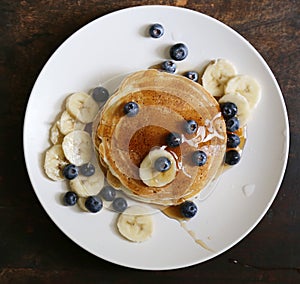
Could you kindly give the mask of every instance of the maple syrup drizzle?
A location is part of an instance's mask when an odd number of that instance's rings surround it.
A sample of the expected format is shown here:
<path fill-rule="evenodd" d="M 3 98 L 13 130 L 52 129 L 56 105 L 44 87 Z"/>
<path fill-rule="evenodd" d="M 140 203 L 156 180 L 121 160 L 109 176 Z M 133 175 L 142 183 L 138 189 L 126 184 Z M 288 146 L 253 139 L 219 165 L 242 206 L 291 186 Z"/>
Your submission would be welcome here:
<path fill-rule="evenodd" d="M 187 228 L 186 223 L 189 219 L 187 218 L 182 217 L 181 213 L 180 212 L 180 206 L 169 206 L 162 210 L 163 213 L 170 218 L 175 220 L 179 222 L 180 226 L 192 237 L 195 242 L 203 248 L 209 251 L 214 252 L 211 248 L 208 247 L 204 241 L 196 237 L 196 235 L 194 231 Z"/>

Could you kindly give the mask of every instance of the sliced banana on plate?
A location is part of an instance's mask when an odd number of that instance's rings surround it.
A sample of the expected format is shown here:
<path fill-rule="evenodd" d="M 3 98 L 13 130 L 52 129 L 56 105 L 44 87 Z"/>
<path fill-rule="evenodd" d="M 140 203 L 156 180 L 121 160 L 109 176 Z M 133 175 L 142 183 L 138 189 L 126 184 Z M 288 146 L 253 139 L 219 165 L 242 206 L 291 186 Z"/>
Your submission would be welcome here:
<path fill-rule="evenodd" d="M 82 211 L 88 212 L 90 211 L 86 208 L 85 203 L 87 198 L 85 197 L 81 197 L 79 196 L 77 203 L 79 207 Z"/>
<path fill-rule="evenodd" d="M 62 147 L 63 146 L 59 144 L 55 144 L 57 145 L 54 145 L 46 151 L 44 163 L 44 166 L 45 172 L 49 178 L 55 181 L 62 180 L 64 179 L 62 172 L 63 167 L 68 163 L 64 154 Z"/>
<path fill-rule="evenodd" d="M 83 123 L 88 123 L 92 122 L 98 112 L 99 108 L 97 103 L 94 101 L 93 97 L 88 94 L 84 92 L 76 92 L 78 93 L 74 93 L 67 98 L 66 103 L 66 108 L 69 113 L 76 119 Z"/>
<path fill-rule="evenodd" d="M 150 151 L 148 154 L 140 164 L 139 173 L 141 179 L 146 185 L 154 187 L 161 187 L 166 185 L 174 180 L 177 172 L 177 168 L 175 159 L 171 153 L 161 148 L 157 148 Z M 158 171 L 155 167 L 155 163 L 157 159 L 162 157 L 166 157 L 170 162 L 170 168 L 165 171 Z"/>
<path fill-rule="evenodd" d="M 89 176 L 79 175 L 74 179 L 69 181 L 70 187 L 78 196 L 82 197 L 86 197 L 95 195 L 99 194 L 99 193 L 103 187 L 104 183 L 104 175 L 102 171 L 97 167 L 99 166 L 95 166 L 95 172 L 93 175 Z"/>
<path fill-rule="evenodd" d="M 50 141 L 54 144 L 61 144 L 63 140 L 64 136 L 60 131 L 58 126 L 58 122 L 55 122 L 52 126 L 50 130 Z"/>
<path fill-rule="evenodd" d="M 141 213 L 139 210 L 140 206 L 132 206 L 127 208 L 124 212 L 119 215 L 117 222 L 117 227 L 121 235 L 127 239 L 134 242 L 141 242 L 145 241 L 151 237 L 153 230 L 153 220 L 152 215 L 145 213 L 142 209 Z"/>
<path fill-rule="evenodd" d="M 66 157 L 70 162 L 71 163 L 77 166 L 79 166 L 89 162 L 91 160 L 92 154 L 92 143 L 90 135 L 85 131 L 79 130 L 74 130 L 65 136 L 62 143 L 62 148 L 64 153 Z"/>
<path fill-rule="evenodd" d="M 233 93 L 235 94 L 227 94 L 223 96 L 219 99 L 219 102 L 220 104 L 228 102 L 234 103 L 237 107 L 238 110 L 237 115 L 238 120 L 239 118 L 239 123 L 240 127 L 241 127 L 245 126 L 249 119 L 251 114 L 250 107 L 248 102 L 246 98 L 238 93 Z"/>
<path fill-rule="evenodd" d="M 70 115 L 68 111 L 65 110 L 61 115 L 60 119 L 57 121 L 57 125 L 60 131 L 63 135 L 66 135 L 71 132 L 75 130 L 83 130 L 85 126 L 85 124 L 75 119 Z"/>
<path fill-rule="evenodd" d="M 230 79 L 227 83 L 225 87 L 225 94 L 233 94 L 238 93 L 246 98 L 249 104 L 250 109 L 252 109 L 256 107 L 259 102 L 261 98 L 261 88 L 257 80 L 252 77 L 248 75 L 239 75 Z"/>
<path fill-rule="evenodd" d="M 228 80 L 237 74 L 236 68 L 235 67 L 232 63 L 225 59 L 218 59 L 214 60 L 206 67 L 202 76 L 202 85 L 209 93 L 215 97 L 221 97 L 224 93 L 224 87 Z"/>

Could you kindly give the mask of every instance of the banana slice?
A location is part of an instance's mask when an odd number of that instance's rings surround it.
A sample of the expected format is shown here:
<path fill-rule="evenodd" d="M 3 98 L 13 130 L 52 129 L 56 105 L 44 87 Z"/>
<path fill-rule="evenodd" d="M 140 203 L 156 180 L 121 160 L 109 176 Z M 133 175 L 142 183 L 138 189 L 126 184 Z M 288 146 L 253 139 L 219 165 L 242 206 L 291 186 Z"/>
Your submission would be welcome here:
<path fill-rule="evenodd" d="M 58 144 L 56 144 L 46 151 L 44 164 L 44 168 L 45 172 L 49 178 L 55 181 L 61 180 L 65 179 L 64 178 L 62 174 L 62 170 L 65 165 L 69 163 L 68 162 L 65 157 L 62 147 L 62 145 Z"/>
<path fill-rule="evenodd" d="M 160 149 L 154 149 L 149 152 L 142 162 L 140 166 L 139 173 L 140 177 L 145 184 L 149 186 L 157 187 L 161 187 L 166 185 L 174 180 L 177 172 L 176 161 L 171 153 L 163 149 L 159 148 Z M 155 170 L 155 161 L 161 157 L 165 157 L 169 159 L 171 163 L 170 168 L 166 171 L 162 172 Z"/>
<path fill-rule="evenodd" d="M 255 108 L 259 102 L 261 98 L 261 88 L 258 82 L 252 77 L 248 75 L 239 75 L 230 79 L 227 83 L 225 87 L 225 94 L 231 94 L 238 93 L 245 97 L 247 100 L 251 109 Z"/>
<path fill-rule="evenodd" d="M 87 176 L 80 175 L 74 179 L 69 181 L 70 187 L 71 189 L 78 194 L 79 197 L 86 197 L 99 194 L 99 193 L 103 187 L 104 183 L 104 175 L 100 169 L 96 165 L 95 167 L 95 173 L 91 176 L 87 177 Z"/>
<path fill-rule="evenodd" d="M 61 144 L 63 140 L 64 136 L 60 131 L 58 126 L 58 122 L 55 122 L 52 126 L 50 130 L 50 141 L 54 144 Z"/>
<path fill-rule="evenodd" d="M 87 198 L 83 197 L 79 197 L 77 203 L 79 207 L 82 211 L 88 212 L 90 211 L 86 208 L 85 203 Z"/>
<path fill-rule="evenodd" d="M 97 104 L 92 97 L 86 93 L 82 92 L 76 92 L 78 93 L 74 93 L 67 98 L 66 103 L 66 108 L 69 113 L 81 122 L 84 123 L 88 123 L 92 122 L 97 113 L 99 109 L 98 105 Z"/>
<path fill-rule="evenodd" d="M 121 235 L 127 239 L 133 242 L 141 242 L 145 241 L 151 237 L 153 230 L 153 219 L 151 215 L 140 209 L 142 207 L 136 206 L 131 206 L 126 209 L 123 213 L 121 213 L 117 221 L 117 227 Z"/>
<path fill-rule="evenodd" d="M 63 135 L 66 135 L 71 132 L 75 130 L 83 130 L 85 126 L 85 124 L 75 119 L 70 115 L 68 111 L 65 110 L 61 115 L 60 119 L 58 120 L 57 125 L 60 131 Z"/>
<path fill-rule="evenodd" d="M 235 94 L 227 94 L 223 96 L 219 99 L 219 103 L 221 104 L 222 103 L 230 102 L 234 103 L 237 107 L 238 109 L 237 116 L 239 120 L 240 127 L 243 127 L 248 121 L 250 117 L 251 113 L 249 104 L 246 98 L 238 93 L 233 93 Z"/>
<path fill-rule="evenodd" d="M 237 74 L 235 66 L 232 63 L 225 59 L 217 59 L 215 60 L 214 60 L 206 67 L 202 76 L 202 84 L 205 89 L 212 95 L 215 97 L 221 97 L 224 93 L 224 87 L 227 82 L 229 79 Z"/>
<path fill-rule="evenodd" d="M 81 130 L 74 130 L 65 136 L 62 143 L 62 148 L 65 155 L 68 160 L 72 163 L 77 166 L 79 166 L 86 163 L 90 161 L 92 154 L 92 143 L 90 135 L 86 132 Z"/>

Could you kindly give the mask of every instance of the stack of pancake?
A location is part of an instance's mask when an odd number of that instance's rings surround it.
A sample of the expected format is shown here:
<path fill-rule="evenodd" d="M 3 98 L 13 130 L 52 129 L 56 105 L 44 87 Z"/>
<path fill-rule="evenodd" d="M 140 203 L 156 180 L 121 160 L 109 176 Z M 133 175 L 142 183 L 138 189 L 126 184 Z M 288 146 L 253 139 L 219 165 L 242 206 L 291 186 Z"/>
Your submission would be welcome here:
<path fill-rule="evenodd" d="M 183 76 L 171 74 L 152 69 L 136 72 L 126 77 L 117 90 L 108 100 L 103 107 L 97 118 L 94 139 L 101 167 L 105 171 L 108 182 L 121 189 L 132 198 L 145 202 L 162 205 L 176 205 L 195 196 L 214 179 L 223 163 L 226 147 L 226 128 L 224 120 L 221 114 L 218 102 L 199 84 Z M 164 186 L 149 186 L 141 179 L 139 170 L 142 162 L 152 149 L 163 149 L 171 153 L 176 161 L 176 175 L 174 179 Z M 208 159 L 203 166 L 197 166 L 192 161 L 192 153 L 198 150 L 204 151 Z M 124 113 L 124 105 L 129 102 L 136 102 L 140 108 L 137 115 L 130 117 Z M 166 140 L 169 133 L 177 133 L 181 135 L 181 144 L 176 147 L 168 147 Z M 197 121 L 198 128 L 195 133 L 189 134 L 184 131 L 184 123 L 189 120 Z"/>

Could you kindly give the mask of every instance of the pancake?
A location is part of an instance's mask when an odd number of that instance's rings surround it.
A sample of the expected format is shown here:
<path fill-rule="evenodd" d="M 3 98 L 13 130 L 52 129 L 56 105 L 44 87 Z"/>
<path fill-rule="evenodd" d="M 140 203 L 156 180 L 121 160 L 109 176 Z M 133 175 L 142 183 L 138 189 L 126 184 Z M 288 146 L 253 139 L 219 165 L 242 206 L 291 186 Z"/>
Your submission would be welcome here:
<path fill-rule="evenodd" d="M 218 102 L 200 85 L 183 76 L 171 74 L 152 69 L 135 72 L 125 78 L 117 90 L 106 102 L 98 116 L 96 123 L 95 139 L 101 165 L 109 175 L 119 181 L 120 188 L 132 198 L 145 202 L 162 205 L 176 205 L 198 194 L 216 175 L 223 164 L 226 147 L 226 129 L 225 122 L 221 114 Z M 139 168 L 141 163 L 151 150 L 157 148 L 163 148 L 172 154 L 176 161 L 177 172 L 173 181 L 164 186 L 156 187 L 146 185 L 139 176 Z M 205 151 L 208 161 L 202 166 L 195 166 L 192 161 L 192 153 L 197 150 Z M 170 132 L 180 133 L 183 142 L 177 147 L 167 147 L 166 138 Z M 139 111 L 136 116 L 130 117 L 124 114 L 124 104 L 134 101 L 139 105 Z M 184 123 L 188 120 L 195 120 L 199 126 L 195 134 L 187 134 L 184 130 Z"/>

